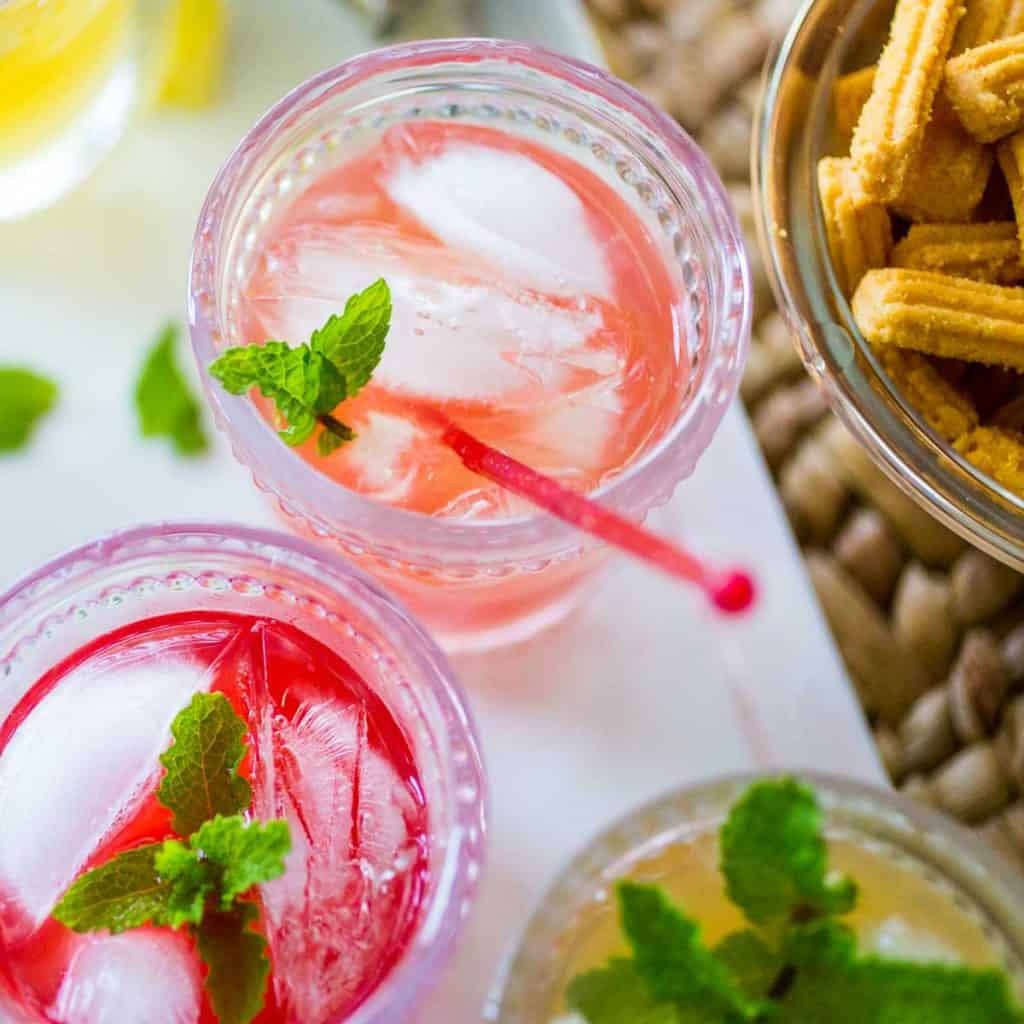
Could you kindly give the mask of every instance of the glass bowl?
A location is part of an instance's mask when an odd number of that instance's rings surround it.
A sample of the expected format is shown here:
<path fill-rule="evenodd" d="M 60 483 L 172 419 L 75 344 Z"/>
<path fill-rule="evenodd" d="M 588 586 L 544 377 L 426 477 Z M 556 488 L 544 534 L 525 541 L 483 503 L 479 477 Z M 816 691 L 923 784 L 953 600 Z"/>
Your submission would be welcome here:
<path fill-rule="evenodd" d="M 1024 570 L 1024 501 L 978 470 L 932 430 L 892 383 L 857 327 L 831 266 L 816 180 L 817 160 L 833 153 L 831 90 L 838 75 L 869 65 L 881 51 L 893 0 L 812 0 L 804 5 L 767 67 L 760 109 L 756 120 L 753 157 L 759 233 L 776 299 L 794 334 L 806 368 L 823 389 L 831 407 L 887 475 L 934 516 L 976 546 L 1016 568 Z"/>

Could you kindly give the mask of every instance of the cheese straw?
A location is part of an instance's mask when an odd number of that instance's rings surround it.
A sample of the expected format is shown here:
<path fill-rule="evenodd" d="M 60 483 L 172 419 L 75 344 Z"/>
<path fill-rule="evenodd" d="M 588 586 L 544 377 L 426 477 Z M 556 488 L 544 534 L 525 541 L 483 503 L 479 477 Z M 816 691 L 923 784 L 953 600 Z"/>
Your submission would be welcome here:
<path fill-rule="evenodd" d="M 878 347 L 890 345 L 938 356 L 1024 370 L 1024 290 L 953 277 L 935 272 L 898 268 L 868 271 L 859 285 L 852 304 L 857 325 L 870 343 Z"/>
<path fill-rule="evenodd" d="M 945 71 L 945 91 L 965 128 L 980 142 L 993 142 L 1024 128 L 1024 32 L 966 51 L 948 62 Z"/>
<path fill-rule="evenodd" d="M 899 0 L 887 43 L 880 59 L 872 90 L 857 124 L 850 153 L 865 190 L 877 201 L 890 202 L 902 193 L 910 168 L 921 147 L 957 25 L 964 11 L 961 0 Z"/>
<path fill-rule="evenodd" d="M 922 224 L 912 226 L 906 236 L 893 249 L 891 260 L 892 266 L 933 271 L 995 284 L 1013 284 L 1024 280 L 1024 264 L 1021 260 L 1016 224 L 1011 221 L 975 224 Z"/>
<path fill-rule="evenodd" d="M 818 164 L 818 180 L 829 246 L 835 271 L 845 295 L 852 295 L 864 274 L 870 269 L 886 266 L 893 243 L 890 219 L 885 208 L 869 200 L 862 192 L 850 159 L 824 158 Z"/>

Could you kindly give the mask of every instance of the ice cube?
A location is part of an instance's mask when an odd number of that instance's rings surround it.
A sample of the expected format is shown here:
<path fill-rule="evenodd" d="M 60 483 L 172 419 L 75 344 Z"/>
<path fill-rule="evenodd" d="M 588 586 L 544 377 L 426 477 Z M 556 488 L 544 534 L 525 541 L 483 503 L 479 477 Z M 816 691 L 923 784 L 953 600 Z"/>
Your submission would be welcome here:
<path fill-rule="evenodd" d="M 863 943 L 865 949 L 882 957 L 924 963 L 933 962 L 956 963 L 960 960 L 955 951 L 933 936 L 923 933 L 912 927 L 902 918 L 894 916 L 884 920 L 864 936 Z"/>
<path fill-rule="evenodd" d="M 359 444 L 351 446 L 348 455 L 350 463 L 359 475 L 359 491 L 389 503 L 399 504 L 411 493 L 417 474 L 417 468 L 407 461 L 417 440 L 423 438 L 423 433 L 405 419 L 378 412 L 370 412 L 365 423 L 359 429 Z"/>
<path fill-rule="evenodd" d="M 16 1004 L 11 997 L 0 988 L 0 1024 L 40 1024 L 40 1019 L 37 1014 Z"/>
<path fill-rule="evenodd" d="M 406 816 L 416 811 L 410 794 L 392 766 L 369 745 L 366 709 L 331 699 L 309 699 L 290 720 L 270 710 L 259 737 L 254 773 L 254 804 L 258 817 L 284 817 L 291 825 L 293 844 L 285 876 L 262 887 L 268 937 L 275 965 L 274 985 L 278 1002 L 303 1024 L 321 1024 L 345 1012 L 385 961 L 395 939 L 392 930 L 400 911 L 404 888 L 394 880 L 412 865 Z"/>
<path fill-rule="evenodd" d="M 37 924 L 45 918 L 102 838 L 137 805 L 155 781 L 159 755 L 167 745 L 171 720 L 205 684 L 203 667 L 183 657 L 124 651 L 90 660 L 72 670 L 29 712 L 0 756 L 0 885 L 17 901 L 28 920 Z"/>
<path fill-rule="evenodd" d="M 600 241 L 591 232 L 582 200 L 563 179 L 526 155 L 485 146 L 464 144 L 451 146 L 438 155 L 417 162 L 403 161 L 386 186 L 392 198 L 411 212 L 446 245 L 482 260 L 511 282 L 549 294 L 571 295 L 580 292 L 596 297 L 609 297 L 611 276 Z"/>
<path fill-rule="evenodd" d="M 183 936 L 168 931 L 138 930 L 118 935 L 90 935 L 74 954 L 50 1013 L 51 1019 L 62 1024 L 193 1024 L 200 1018 L 201 982 L 196 956 Z"/>
<path fill-rule="evenodd" d="M 375 381 L 390 388 L 433 398 L 492 399 L 519 389 L 527 389 L 543 375 L 545 385 L 557 388 L 561 377 L 560 354 L 585 351 L 588 341 L 604 324 L 600 306 L 589 300 L 569 304 L 481 276 L 480 265 L 422 239 L 402 238 L 391 232 L 354 226 L 300 224 L 288 229 L 268 248 L 263 271 L 253 279 L 248 297 L 264 336 L 297 342 L 305 339 L 333 313 L 338 312 L 347 297 L 381 277 L 387 278 L 393 297 L 392 327 Z"/>

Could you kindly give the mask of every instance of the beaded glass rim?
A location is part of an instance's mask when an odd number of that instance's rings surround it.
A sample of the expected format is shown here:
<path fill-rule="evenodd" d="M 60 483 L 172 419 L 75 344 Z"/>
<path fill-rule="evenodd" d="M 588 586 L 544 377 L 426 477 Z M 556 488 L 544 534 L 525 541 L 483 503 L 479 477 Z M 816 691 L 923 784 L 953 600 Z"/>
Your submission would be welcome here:
<path fill-rule="evenodd" d="M 880 853 L 917 871 L 921 877 L 946 893 L 979 924 L 1020 989 L 1024 987 L 1024 881 L 977 837 L 953 821 L 890 790 L 827 774 L 797 772 L 795 776 L 815 789 L 824 811 L 829 835 L 857 843 L 862 849 Z M 533 1024 L 533 1006 L 519 1001 L 529 999 L 535 979 L 556 980 L 552 951 L 582 913 L 599 901 L 610 883 L 624 876 L 632 866 L 667 845 L 717 831 L 732 804 L 746 788 L 766 775 L 746 772 L 712 779 L 662 795 L 624 816 L 593 838 L 559 875 L 537 903 L 534 912 L 495 980 L 483 1019 L 492 1024 Z M 1003 928 L 989 919 L 990 909 L 977 905 L 987 901 L 970 887 L 995 889 L 987 905 L 1000 896 L 1020 911 L 1006 921 L 1017 920 L 1017 932 L 1008 938 Z"/>
<path fill-rule="evenodd" d="M 281 601 L 290 616 L 309 615 L 336 629 L 345 641 L 361 647 L 386 676 L 419 680 L 437 706 L 448 754 L 443 785 L 450 807 L 448 829 L 440 844 L 445 854 L 436 869 L 436 885 L 405 955 L 344 1024 L 390 1024 L 399 1020 L 435 978 L 454 948 L 456 935 L 471 909 L 484 861 L 486 825 L 486 784 L 476 731 L 464 693 L 443 653 L 412 617 L 369 576 L 339 556 L 304 540 L 276 532 L 230 524 L 204 523 L 159 523 L 118 531 L 67 552 L 19 580 L 0 597 L 0 685 L 27 650 L 65 625 L 87 618 L 90 608 L 122 606 L 128 594 L 150 593 L 164 586 L 173 591 L 230 589 L 242 597 L 258 595 Z M 402 650 L 403 671 L 388 650 L 347 624 L 335 609 L 309 597 L 260 579 L 251 562 L 263 563 L 269 575 L 284 570 L 334 592 L 342 602 L 366 614 L 394 648 Z M 176 568 L 160 577 L 151 571 L 104 586 L 102 575 L 124 572 L 134 561 L 176 556 Z M 227 571 L 192 573 L 179 565 L 188 555 L 224 557 Z M 231 571 L 231 559 L 245 560 L 246 571 Z M 32 622 L 32 631 L 23 634 L 20 623 Z"/>
<path fill-rule="evenodd" d="M 494 117 L 534 121 L 540 128 L 587 147 L 597 160 L 607 163 L 650 211 L 678 255 L 683 283 L 696 285 L 700 273 L 715 278 L 714 307 L 705 302 L 690 310 L 696 324 L 710 320 L 702 350 L 690 354 L 702 371 L 674 426 L 622 473 L 595 492 L 595 496 L 628 513 L 641 515 L 668 500 L 681 479 L 692 473 L 738 387 L 750 333 L 751 287 L 743 240 L 720 179 L 703 153 L 678 125 L 632 89 L 597 67 L 534 46 L 498 40 L 467 39 L 420 42 L 375 51 L 322 73 L 285 97 L 251 130 L 215 180 L 200 216 L 193 252 L 188 310 L 195 354 L 218 425 L 229 435 L 237 458 L 249 466 L 257 486 L 276 497 L 282 510 L 317 536 L 331 538 L 359 557 L 369 552 L 396 565 L 450 570 L 454 563 L 469 569 L 537 557 L 543 563 L 577 555 L 588 545 L 574 529 L 544 514 L 484 523 L 459 523 L 427 517 L 364 497 L 314 471 L 284 447 L 247 397 L 230 395 L 212 386 L 205 371 L 224 341 L 221 305 L 230 306 L 232 284 L 225 282 L 220 252 L 222 229 L 246 207 L 249 216 L 234 231 L 244 245 L 254 245 L 259 225 L 272 215 L 273 202 L 315 168 L 322 152 L 336 148 L 346 140 L 344 130 L 330 129 L 293 153 L 287 165 L 263 181 L 259 201 L 250 201 L 248 177 L 260 170 L 260 153 L 324 101 L 379 82 L 403 96 L 434 75 L 462 76 L 446 83 L 448 90 L 461 86 L 482 96 L 476 111 L 491 109 Z M 540 113 L 510 100 L 499 106 L 495 85 L 549 105 Z M 448 103 L 430 116 L 459 116 Z M 409 99 L 404 111 L 426 113 Z M 628 136 L 628 150 L 614 136 Z"/>

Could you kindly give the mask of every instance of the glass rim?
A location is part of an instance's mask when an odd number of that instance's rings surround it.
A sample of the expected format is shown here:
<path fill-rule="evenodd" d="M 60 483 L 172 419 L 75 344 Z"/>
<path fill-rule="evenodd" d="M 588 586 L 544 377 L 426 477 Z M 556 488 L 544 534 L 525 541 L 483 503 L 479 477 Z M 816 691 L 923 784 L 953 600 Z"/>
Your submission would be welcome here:
<path fill-rule="evenodd" d="M 317 74 L 279 100 L 249 131 L 214 179 L 199 217 L 191 255 L 188 306 L 193 348 L 206 393 L 219 427 L 228 435 L 236 455 L 250 470 L 258 487 L 274 495 L 286 511 L 311 524 L 315 532 L 328 536 L 335 534 L 334 523 L 399 540 L 415 534 L 417 546 L 435 546 L 486 561 L 499 548 L 578 548 L 584 542 L 576 529 L 542 512 L 483 522 L 447 520 L 392 506 L 349 489 L 313 469 L 284 446 L 248 397 L 231 395 L 210 383 L 207 367 L 217 353 L 209 321 L 197 295 L 217 292 L 211 267 L 204 267 L 203 242 L 223 219 L 253 153 L 262 140 L 323 93 L 338 94 L 396 66 L 424 66 L 447 62 L 471 65 L 489 61 L 525 68 L 568 84 L 632 119 L 630 130 L 656 136 L 660 152 L 650 152 L 672 170 L 677 162 L 688 168 L 688 189 L 696 192 L 718 248 L 725 246 L 737 254 L 738 286 L 724 289 L 713 311 L 713 324 L 733 320 L 738 362 L 746 354 L 752 316 L 751 280 L 743 239 L 724 186 L 707 157 L 683 128 L 639 93 L 602 68 L 537 45 L 485 38 L 456 38 L 397 44 L 360 55 Z M 678 472 L 676 452 L 702 409 L 702 390 L 709 386 L 707 377 L 666 432 L 621 472 L 589 495 L 623 512 L 639 506 L 644 512 L 667 501 L 686 472 Z M 706 415 L 709 441 L 730 402 L 714 403 Z M 730 382 L 730 399 L 738 387 L 738 378 Z M 712 337 L 707 350 L 712 353 L 719 343 Z M 658 478 L 673 475 L 670 484 Z"/>
<path fill-rule="evenodd" d="M 390 1024 L 401 1010 L 414 1006 L 416 997 L 429 989 L 454 949 L 457 935 L 473 899 L 484 853 L 488 795 L 478 735 L 468 699 L 447 658 L 417 621 L 375 580 L 340 555 L 304 539 L 266 529 L 225 522 L 177 521 L 146 524 L 117 530 L 66 551 L 22 576 L 0 595 L 0 642 L 34 607 L 52 600 L 64 605 L 69 598 L 62 591 L 94 573 L 116 572 L 135 557 L 179 550 L 223 554 L 225 558 L 254 557 L 265 561 L 269 572 L 280 566 L 331 589 L 344 604 L 372 611 L 390 647 L 400 648 L 410 678 L 420 679 L 461 732 L 460 739 L 470 756 L 458 766 L 458 779 L 450 766 L 444 768 L 446 795 L 450 802 L 450 817 L 443 843 L 444 855 L 432 870 L 437 880 L 435 891 L 420 909 L 420 918 L 402 957 L 356 1010 L 336 1024 Z M 456 799 L 454 791 L 472 781 L 477 792 L 473 800 Z M 15 636 L 9 649 L 0 649 L 0 658 L 16 651 L 19 638 Z M 54 618 L 45 618 L 36 633 Z"/>
<path fill-rule="evenodd" d="M 797 348 L 809 373 L 824 390 L 833 411 L 892 482 L 955 533 L 1005 563 L 1024 571 L 1024 500 L 973 465 L 924 421 L 883 368 L 853 319 L 849 301 L 843 294 L 830 263 L 821 206 L 813 199 L 811 244 L 826 272 L 805 271 L 806 263 L 793 255 L 798 245 L 789 229 L 791 146 L 779 141 L 784 86 L 787 75 L 799 73 L 796 65 L 805 33 L 813 32 L 812 17 L 824 10 L 839 9 L 848 16 L 856 0 L 805 0 L 785 36 L 773 48 L 765 64 L 752 144 L 752 173 L 758 234 L 769 278 L 779 307 L 799 343 Z M 826 70 L 812 79 L 815 98 L 830 87 L 834 77 L 826 56 L 822 61 Z M 815 318 L 811 293 L 823 293 L 833 313 L 827 323 Z M 813 126 L 802 143 L 810 147 Z"/>
<path fill-rule="evenodd" d="M 846 813 L 871 839 L 879 839 L 899 849 L 907 836 L 923 837 L 931 858 L 928 865 L 956 888 L 966 889 L 964 878 L 949 878 L 946 865 L 935 866 L 934 857 L 946 854 L 973 879 L 980 875 L 993 880 L 1000 892 L 1006 892 L 1024 915 L 1024 880 L 1012 865 L 974 833 L 951 818 L 892 789 L 832 773 L 800 770 L 787 771 L 784 767 L 780 770 L 727 773 L 674 787 L 634 807 L 593 833 L 576 851 L 532 905 L 526 924 L 519 930 L 492 983 L 483 1019 L 488 1024 L 500 1024 L 510 986 L 520 974 L 530 974 L 529 949 L 537 933 L 550 934 L 545 918 L 551 907 L 571 902 L 578 905 L 579 880 L 616 867 L 641 853 L 659 834 L 688 823 L 683 817 L 671 821 L 665 813 L 684 803 L 716 803 L 724 821 L 730 806 L 752 784 L 767 779 L 790 777 L 813 788 L 827 820 L 831 812 Z M 1019 944 L 1009 951 L 1024 958 L 1024 928 L 1010 939 Z M 646 826 L 656 818 L 658 831 Z M 615 840 L 629 836 L 629 845 Z"/>

